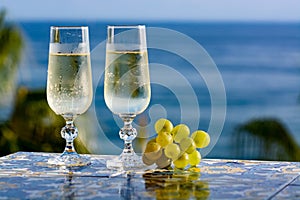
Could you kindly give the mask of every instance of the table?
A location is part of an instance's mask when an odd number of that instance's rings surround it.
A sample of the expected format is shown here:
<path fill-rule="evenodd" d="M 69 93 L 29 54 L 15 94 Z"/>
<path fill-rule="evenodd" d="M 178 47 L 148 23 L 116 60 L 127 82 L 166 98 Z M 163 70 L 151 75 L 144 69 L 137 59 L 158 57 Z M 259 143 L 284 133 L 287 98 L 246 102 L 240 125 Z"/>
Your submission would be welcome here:
<path fill-rule="evenodd" d="M 107 170 L 105 166 L 105 161 L 114 157 L 110 155 L 85 155 L 90 157 L 92 162 L 90 166 L 75 169 L 59 168 L 50 166 L 46 163 L 49 157 L 57 156 L 57 154 L 47 153 L 18 152 L 0 158 L 0 199 L 111 199 L 220 199 L 300 199 L 300 163 L 296 162 L 286 162 L 239 160 L 213 159 L 203 159 L 199 166 L 201 173 L 191 172 L 160 170 L 138 171 L 133 172 Z"/>

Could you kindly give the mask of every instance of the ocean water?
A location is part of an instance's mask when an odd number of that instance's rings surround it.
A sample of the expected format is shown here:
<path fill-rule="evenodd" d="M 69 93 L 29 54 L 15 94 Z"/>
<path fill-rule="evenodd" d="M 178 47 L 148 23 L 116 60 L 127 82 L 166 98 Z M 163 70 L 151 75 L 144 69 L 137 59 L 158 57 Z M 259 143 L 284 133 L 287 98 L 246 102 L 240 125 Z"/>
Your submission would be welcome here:
<path fill-rule="evenodd" d="M 254 118 L 261 118 L 270 117 L 279 119 L 288 129 L 300 146 L 300 23 L 202 23 L 190 22 L 172 23 L 144 22 L 148 28 L 147 32 L 148 36 L 150 70 L 152 93 L 152 98 L 148 109 L 135 120 L 135 126 L 145 134 L 138 137 L 153 137 L 153 124 L 159 117 L 167 117 L 175 123 L 186 123 L 191 127 L 191 131 L 198 129 L 211 130 L 215 127 L 221 127 L 221 131 L 212 132 L 212 146 L 202 154 L 208 157 L 234 157 L 232 153 L 232 134 L 236 126 Z M 27 22 L 19 22 L 26 39 L 26 49 L 18 77 L 18 83 L 32 89 L 45 88 L 46 84 L 48 55 L 49 29 L 50 25 L 88 25 L 90 30 L 90 40 L 95 97 L 90 112 L 90 123 L 98 126 L 88 135 L 82 136 L 84 142 L 88 143 L 92 153 L 119 153 L 123 142 L 119 139 L 118 132 L 119 128 L 122 124 L 120 120 L 109 111 L 104 103 L 103 94 L 103 77 L 105 50 L 106 26 L 121 23 L 92 21 L 78 22 L 63 22 L 59 21 L 45 22 Z M 198 72 L 192 60 L 199 58 L 198 66 L 208 66 L 204 75 Z M 212 107 L 216 108 L 216 115 L 212 112 Z M 217 103 L 212 103 L 213 98 Z M 193 46 L 194 41 L 197 45 Z"/>

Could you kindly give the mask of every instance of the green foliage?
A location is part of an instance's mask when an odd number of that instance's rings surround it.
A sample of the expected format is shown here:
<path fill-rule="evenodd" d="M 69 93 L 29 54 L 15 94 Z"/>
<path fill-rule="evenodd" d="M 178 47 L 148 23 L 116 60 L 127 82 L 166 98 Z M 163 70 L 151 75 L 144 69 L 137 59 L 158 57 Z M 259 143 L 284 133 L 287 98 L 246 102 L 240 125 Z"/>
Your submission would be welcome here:
<path fill-rule="evenodd" d="M 65 140 L 61 138 L 60 131 L 65 124 L 64 119 L 53 112 L 48 105 L 46 99 L 46 94 L 44 90 L 36 91 L 29 91 L 25 88 L 19 88 L 17 95 L 16 102 L 14 107 L 14 111 L 10 120 L 0 126 L 0 155 L 3 156 L 18 151 L 29 151 L 56 152 L 60 153 L 64 150 L 65 144 Z M 75 139 L 75 148 L 80 153 L 89 153 L 82 144 L 78 145 L 79 139 Z"/>
<path fill-rule="evenodd" d="M 0 12 L 0 85 L 1 83 L 0 91 L 0 95 L 2 95 L 6 92 L 10 90 L 11 90 L 12 83 L 14 80 L 14 76 L 19 63 L 21 59 L 23 43 L 22 35 L 20 31 L 17 26 L 12 23 L 6 23 L 5 20 L 5 11 L 3 10 L 1 11 Z"/>
<path fill-rule="evenodd" d="M 300 161 L 300 150 L 297 144 L 294 139 L 286 128 L 283 123 L 276 119 L 270 118 L 263 119 L 254 119 L 242 124 L 236 128 L 234 135 L 234 139 L 236 150 L 237 156 L 244 159 L 256 159 L 273 160 L 296 161 Z"/>

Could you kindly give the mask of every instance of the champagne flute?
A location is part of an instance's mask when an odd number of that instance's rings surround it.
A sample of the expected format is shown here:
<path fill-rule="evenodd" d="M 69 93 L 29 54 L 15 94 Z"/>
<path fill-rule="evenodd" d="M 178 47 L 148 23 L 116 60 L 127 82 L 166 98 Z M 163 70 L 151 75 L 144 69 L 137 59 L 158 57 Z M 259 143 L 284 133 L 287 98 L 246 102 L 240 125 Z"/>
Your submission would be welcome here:
<path fill-rule="evenodd" d="M 50 29 L 50 35 L 49 58 L 47 84 L 47 100 L 50 107 L 57 115 L 62 115 L 66 122 L 66 126 L 62 128 L 61 135 L 66 141 L 66 146 L 64 152 L 58 157 L 49 159 L 48 163 L 61 166 L 73 167 L 78 166 L 85 166 L 91 163 L 88 158 L 79 155 L 74 149 L 73 140 L 78 136 L 78 131 L 74 124 L 74 119 L 79 115 L 87 111 L 92 101 L 92 97 L 93 93 L 92 88 L 92 81 L 90 55 L 89 44 L 88 27 L 83 26 L 77 27 L 62 27 L 52 26 Z"/>
<path fill-rule="evenodd" d="M 141 157 L 135 154 L 132 146 L 132 142 L 137 135 L 136 129 L 132 127 L 132 122 L 136 116 L 144 111 L 149 104 L 151 94 L 147 52 L 145 26 L 143 25 L 139 25 L 137 26 L 108 26 L 108 32 L 106 50 L 106 61 L 104 87 L 104 94 L 105 102 L 108 107 L 113 113 L 118 115 L 124 121 L 124 126 L 119 133 L 120 138 L 124 140 L 124 148 L 122 154 L 117 159 L 109 160 L 107 162 L 107 167 L 112 169 L 115 168 L 131 169 L 144 167 Z"/>

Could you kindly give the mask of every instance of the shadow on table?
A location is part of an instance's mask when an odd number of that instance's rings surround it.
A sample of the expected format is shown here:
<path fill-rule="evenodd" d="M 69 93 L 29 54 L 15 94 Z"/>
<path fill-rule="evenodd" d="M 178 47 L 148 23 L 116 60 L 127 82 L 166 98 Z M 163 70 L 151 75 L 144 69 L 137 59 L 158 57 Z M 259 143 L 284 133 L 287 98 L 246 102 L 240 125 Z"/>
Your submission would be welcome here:
<path fill-rule="evenodd" d="M 284 125 L 278 119 L 270 118 L 262 118 L 260 119 L 253 119 L 247 122 L 236 127 L 235 131 L 233 135 L 233 143 L 235 151 L 234 156 L 241 159 L 273 160 L 290 161 L 300 161 L 300 149 L 295 140 Z"/>

